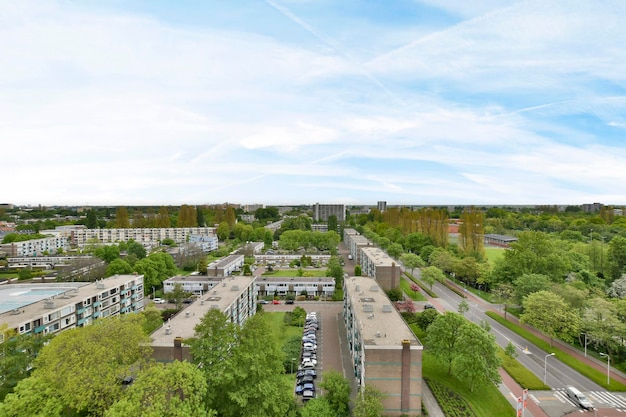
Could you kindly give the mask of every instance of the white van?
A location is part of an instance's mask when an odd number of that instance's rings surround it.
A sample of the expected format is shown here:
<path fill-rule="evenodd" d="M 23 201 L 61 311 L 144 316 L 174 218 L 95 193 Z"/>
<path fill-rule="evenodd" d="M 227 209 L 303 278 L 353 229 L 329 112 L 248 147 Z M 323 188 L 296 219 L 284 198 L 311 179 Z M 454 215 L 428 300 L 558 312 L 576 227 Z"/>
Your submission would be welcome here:
<path fill-rule="evenodd" d="M 593 405 L 578 389 L 572 386 L 566 387 L 566 392 L 569 398 L 577 405 L 585 410 L 589 410 L 593 409 Z"/>

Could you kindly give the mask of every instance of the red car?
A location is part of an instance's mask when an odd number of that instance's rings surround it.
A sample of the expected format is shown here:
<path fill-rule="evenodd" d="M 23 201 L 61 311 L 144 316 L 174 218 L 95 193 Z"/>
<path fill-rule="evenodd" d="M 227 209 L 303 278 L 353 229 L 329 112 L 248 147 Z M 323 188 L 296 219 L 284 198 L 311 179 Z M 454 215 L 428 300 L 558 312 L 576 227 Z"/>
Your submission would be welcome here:
<path fill-rule="evenodd" d="M 272 304 L 276 304 L 274 305 L 279 304 L 280 304 L 280 301 L 278 300 L 274 300 L 273 299 Z"/>

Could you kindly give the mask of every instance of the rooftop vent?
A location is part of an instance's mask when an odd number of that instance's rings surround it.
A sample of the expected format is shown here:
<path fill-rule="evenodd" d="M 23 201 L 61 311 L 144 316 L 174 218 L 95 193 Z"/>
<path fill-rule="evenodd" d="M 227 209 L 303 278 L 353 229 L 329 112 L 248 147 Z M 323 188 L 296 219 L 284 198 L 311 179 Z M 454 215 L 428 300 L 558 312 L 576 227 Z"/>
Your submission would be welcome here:
<path fill-rule="evenodd" d="M 231 287 L 231 291 L 239 291 L 240 289 L 238 285 L 234 285 Z"/>
<path fill-rule="evenodd" d="M 219 310 L 219 305 L 217 304 L 213 304 L 212 306 L 211 304 L 211 309 L 215 309 Z"/>
<path fill-rule="evenodd" d="M 12 315 L 17 315 L 21 313 L 21 310 L 19 309 L 13 309 L 11 312 Z"/>
<path fill-rule="evenodd" d="M 54 309 L 56 306 L 55 302 L 52 300 L 48 300 L 44 302 L 44 309 Z"/>
<path fill-rule="evenodd" d="M 360 285 L 356 285 L 355 288 L 356 291 L 360 291 L 361 289 L 360 290 Z"/>
<path fill-rule="evenodd" d="M 368 304 L 364 304 L 363 306 L 363 310 L 364 312 L 373 313 L 374 311 L 374 307 L 372 305 Z"/>
<path fill-rule="evenodd" d="M 373 285 L 370 287 L 370 291 L 375 292 L 377 292 L 379 288 L 377 285 Z"/>
<path fill-rule="evenodd" d="M 377 331 L 376 333 L 376 337 L 379 338 L 381 337 L 381 335 L 380 331 Z"/>
<path fill-rule="evenodd" d="M 373 319 L 375 317 L 374 314 L 369 314 L 368 317 L 368 319 Z"/>
<path fill-rule="evenodd" d="M 106 288 L 104 283 L 100 281 L 99 280 L 96 284 L 96 288 L 99 289 L 104 289 Z"/>
<path fill-rule="evenodd" d="M 386 313 L 389 313 L 393 311 L 392 306 L 388 304 L 386 304 L 382 306 L 382 311 Z"/>

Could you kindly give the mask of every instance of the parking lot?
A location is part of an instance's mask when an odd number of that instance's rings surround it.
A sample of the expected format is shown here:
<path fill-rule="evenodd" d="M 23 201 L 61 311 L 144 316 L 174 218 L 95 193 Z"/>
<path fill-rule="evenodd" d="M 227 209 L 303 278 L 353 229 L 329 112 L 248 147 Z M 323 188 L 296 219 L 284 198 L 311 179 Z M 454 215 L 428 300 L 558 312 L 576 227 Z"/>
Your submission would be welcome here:
<path fill-rule="evenodd" d="M 304 302 L 297 302 L 293 305 L 279 304 L 278 305 L 270 304 L 263 305 L 264 310 L 269 312 L 278 311 L 290 311 L 297 306 L 305 309 L 307 313 L 313 312 L 317 312 L 319 327 L 317 334 L 317 364 L 315 368 L 318 375 L 316 382 L 316 388 L 319 384 L 323 372 L 334 370 L 349 378 L 344 371 L 344 358 L 347 353 L 342 351 L 342 347 L 341 336 L 345 339 L 345 331 L 343 335 L 339 331 L 341 317 L 342 307 L 342 302 L 324 302 L 306 301 Z M 319 394 L 319 387 L 316 392 Z M 350 368 L 347 372 L 351 372 Z"/>

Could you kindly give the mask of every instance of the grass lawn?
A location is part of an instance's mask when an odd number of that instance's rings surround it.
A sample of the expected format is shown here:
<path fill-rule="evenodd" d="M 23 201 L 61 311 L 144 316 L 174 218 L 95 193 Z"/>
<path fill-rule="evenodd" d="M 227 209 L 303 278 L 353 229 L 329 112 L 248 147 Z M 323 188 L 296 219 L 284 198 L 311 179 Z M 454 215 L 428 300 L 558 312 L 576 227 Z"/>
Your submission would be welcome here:
<path fill-rule="evenodd" d="M 14 272 L 0 272 L 0 278 L 9 279 L 18 277 L 18 273 Z"/>
<path fill-rule="evenodd" d="M 272 333 L 276 342 L 280 346 L 282 346 L 286 340 L 293 336 L 302 336 L 303 331 L 301 327 L 287 326 L 285 325 L 284 320 L 285 312 L 264 312 L 263 315 L 264 319 L 268 322 L 272 329 Z"/>
<path fill-rule="evenodd" d="M 503 396 L 495 385 L 487 385 L 476 388 L 473 392 L 470 392 L 466 382 L 460 381 L 454 377 L 447 374 L 447 369 L 439 364 L 426 350 L 423 354 L 423 377 L 440 384 L 462 397 L 469 405 L 476 417 L 511 417 L 515 416 L 516 412 L 504 396 Z"/>
<path fill-rule="evenodd" d="M 266 271 L 261 276 L 271 276 L 290 277 L 294 277 L 298 276 L 298 269 L 281 269 L 279 270 L 275 270 L 271 272 Z M 304 269 L 303 272 L 305 277 L 326 277 L 326 269 Z"/>
<path fill-rule="evenodd" d="M 411 289 L 411 282 L 405 279 L 401 279 L 400 282 L 400 286 L 404 293 L 412 299 L 412 300 L 417 301 L 425 301 L 426 299 L 424 296 L 421 292 L 416 292 Z"/>
<path fill-rule="evenodd" d="M 495 385 L 487 385 L 476 389 L 471 393 L 467 387 L 467 383 L 458 380 L 451 376 L 447 375 L 447 370 L 443 367 L 425 350 L 423 354 L 423 367 L 422 369 L 423 377 L 443 386 L 449 390 L 461 396 L 474 412 L 476 417 L 512 417 L 516 414 L 513 408 Z M 426 337 L 426 333 L 414 324 L 409 326 L 415 334 L 418 339 L 423 342 Z"/>
<path fill-rule="evenodd" d="M 495 260 L 504 256 L 504 252 L 505 250 L 504 248 L 494 247 L 486 247 L 485 249 L 485 253 L 488 261 L 491 267 L 495 266 L 494 265 Z"/>

